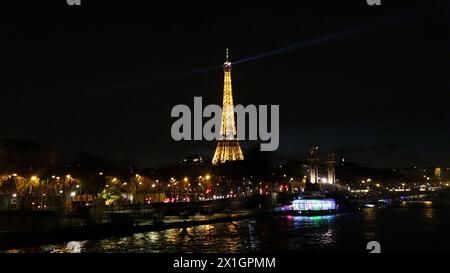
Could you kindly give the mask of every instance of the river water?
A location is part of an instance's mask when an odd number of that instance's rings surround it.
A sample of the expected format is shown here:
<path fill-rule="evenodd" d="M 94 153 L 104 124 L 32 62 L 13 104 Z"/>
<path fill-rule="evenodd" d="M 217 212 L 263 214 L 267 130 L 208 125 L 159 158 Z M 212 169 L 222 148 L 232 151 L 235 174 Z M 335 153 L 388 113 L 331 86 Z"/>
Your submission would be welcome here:
<path fill-rule="evenodd" d="M 382 252 L 400 251 L 405 252 L 447 252 L 450 242 L 450 210 L 433 208 L 431 204 L 424 203 L 418 206 L 406 204 L 395 208 L 368 208 L 355 213 L 347 213 L 329 216 L 306 217 L 300 216 L 274 216 L 192 227 L 184 229 L 173 229 L 162 231 L 142 233 L 127 237 L 98 240 L 69 242 L 64 244 L 42 246 L 10 251 L 14 252 L 106 252 L 121 253 L 128 252 L 137 253 L 152 252 L 156 253 L 173 252 L 228 252 L 235 253 L 252 251 L 275 252 L 281 251 L 316 252 L 334 252 L 338 251 L 353 252 L 367 252 L 366 246 L 369 241 L 376 241 L 380 243 Z"/>

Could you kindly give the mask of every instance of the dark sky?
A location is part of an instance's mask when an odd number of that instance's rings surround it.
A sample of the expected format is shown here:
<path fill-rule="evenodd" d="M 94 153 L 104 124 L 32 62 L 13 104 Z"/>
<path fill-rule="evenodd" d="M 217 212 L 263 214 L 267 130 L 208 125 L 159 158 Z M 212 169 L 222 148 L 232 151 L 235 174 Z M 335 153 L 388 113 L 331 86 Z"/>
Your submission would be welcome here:
<path fill-rule="evenodd" d="M 14 7 L 2 6 L 1 39 L 0 48 L 3 70 L 0 85 L 0 124 L 0 138 L 26 138 L 67 154 L 79 151 L 87 151 L 114 158 L 128 158 L 143 166 L 175 162 L 183 156 L 196 153 L 212 156 L 216 144 L 208 142 L 174 142 L 170 135 L 172 107 L 177 104 L 193 105 L 193 96 L 202 96 L 205 104 L 221 104 L 223 73 L 220 68 L 205 70 L 201 69 L 223 65 L 225 47 L 230 47 L 232 62 L 290 47 L 281 53 L 233 65 L 234 103 L 280 105 L 280 147 L 276 154 L 277 160 L 302 159 L 311 145 L 318 144 L 323 152 L 334 151 L 364 165 L 383 167 L 405 166 L 413 164 L 450 165 L 449 60 L 448 1 L 383 1 L 380 7 L 368 6 L 365 0 L 327 1 L 271 1 L 189 1 L 153 1 L 145 6 L 139 1 L 82 1 L 81 7 L 70 7 L 62 1 L 39 1 Z M 245 148 L 255 143 L 243 143 Z"/>

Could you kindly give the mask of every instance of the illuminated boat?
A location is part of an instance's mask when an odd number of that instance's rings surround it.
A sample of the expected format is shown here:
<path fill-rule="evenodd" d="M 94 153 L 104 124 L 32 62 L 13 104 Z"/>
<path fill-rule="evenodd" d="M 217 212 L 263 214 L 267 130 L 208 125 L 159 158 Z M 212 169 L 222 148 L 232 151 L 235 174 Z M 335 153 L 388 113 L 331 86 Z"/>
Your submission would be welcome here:
<path fill-rule="evenodd" d="M 334 199 L 294 199 L 288 210 L 289 214 L 302 215 L 308 216 L 319 215 L 326 215 L 333 214 L 337 213 L 338 209 L 338 205 Z"/>

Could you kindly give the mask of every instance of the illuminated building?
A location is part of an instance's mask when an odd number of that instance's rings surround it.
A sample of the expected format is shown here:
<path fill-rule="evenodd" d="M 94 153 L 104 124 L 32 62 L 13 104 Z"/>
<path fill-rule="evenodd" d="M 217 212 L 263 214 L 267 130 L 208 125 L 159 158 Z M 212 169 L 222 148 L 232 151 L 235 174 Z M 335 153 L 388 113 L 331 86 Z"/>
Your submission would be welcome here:
<path fill-rule="evenodd" d="M 313 146 L 311 150 L 310 151 L 310 155 L 308 159 L 309 163 L 309 169 L 310 183 L 314 184 L 318 182 L 319 176 L 318 168 L 319 166 L 318 147 L 319 146 Z"/>
<path fill-rule="evenodd" d="M 441 178 L 441 173 L 442 175 L 441 169 L 440 167 L 436 167 L 434 171 L 435 179 L 440 180 Z"/>
<path fill-rule="evenodd" d="M 223 66 L 224 70 L 224 85 L 223 98 L 222 115 L 220 135 L 212 162 L 215 165 L 229 161 L 243 160 L 244 158 L 241 148 L 238 141 L 237 136 L 234 115 L 234 108 L 232 92 L 231 69 L 231 62 L 229 62 L 228 50 L 227 48 L 226 60 Z"/>
<path fill-rule="evenodd" d="M 335 184 L 336 179 L 335 176 L 335 167 L 336 163 L 335 156 L 333 153 L 329 153 L 331 154 L 328 154 L 328 160 L 326 161 L 327 165 L 327 171 L 328 177 L 327 182 L 330 184 Z"/>

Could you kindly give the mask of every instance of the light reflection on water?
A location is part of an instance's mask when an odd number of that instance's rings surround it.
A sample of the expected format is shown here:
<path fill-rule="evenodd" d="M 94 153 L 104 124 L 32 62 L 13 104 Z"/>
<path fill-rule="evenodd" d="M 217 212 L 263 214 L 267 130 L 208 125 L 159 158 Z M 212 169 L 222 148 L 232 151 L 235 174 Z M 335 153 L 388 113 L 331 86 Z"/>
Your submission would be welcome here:
<path fill-rule="evenodd" d="M 287 216 L 277 216 L 264 219 L 251 219 L 233 222 L 166 230 L 135 234 L 131 236 L 122 238 L 110 238 L 102 240 L 92 241 L 71 242 L 67 244 L 44 246 L 39 248 L 38 252 L 51 252 L 55 253 L 66 252 L 76 253 L 81 252 L 184 252 L 230 252 L 235 253 L 253 251 L 272 251 L 278 249 L 291 249 L 296 246 L 306 247 L 314 242 L 324 246 L 333 245 L 335 232 L 330 226 L 336 219 L 336 215 L 311 217 L 297 216 L 293 217 Z"/>
<path fill-rule="evenodd" d="M 23 249 L 18 252 L 154 252 L 158 253 L 165 252 L 238 252 L 261 251 L 269 252 L 276 251 L 301 251 L 305 252 L 326 251 L 341 251 L 364 252 L 368 241 L 377 240 L 381 242 L 383 251 L 437 251 L 442 248 L 445 252 L 450 241 L 448 231 L 450 227 L 450 214 L 446 211 L 437 210 L 429 207 L 419 208 L 406 208 L 408 207 L 381 209 L 371 208 L 365 209 L 358 213 L 349 213 L 336 215 L 311 217 L 299 216 L 271 216 L 232 222 L 141 233 L 122 238 L 115 237 L 101 240 L 70 242 L 66 244 L 43 246 L 32 249 Z"/>

